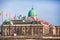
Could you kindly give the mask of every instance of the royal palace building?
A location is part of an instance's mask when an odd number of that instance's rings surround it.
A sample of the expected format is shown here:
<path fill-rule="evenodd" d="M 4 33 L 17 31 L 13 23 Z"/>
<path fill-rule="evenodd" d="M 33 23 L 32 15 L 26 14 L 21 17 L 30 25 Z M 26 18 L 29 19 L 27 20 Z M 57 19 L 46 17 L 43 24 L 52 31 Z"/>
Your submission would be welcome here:
<path fill-rule="evenodd" d="M 42 24 L 44 23 L 38 20 L 37 21 L 37 17 L 38 19 L 36 11 L 35 11 L 33 7 L 28 13 L 28 18 L 24 17 L 20 19 L 13 19 L 9 20 L 11 19 L 6 19 L 3 23 L 1 29 L 2 34 L 0 35 L 5 36 L 36 36 L 49 35 L 60 35 L 60 28 L 59 30 L 60 27 L 56 27 L 55 25 L 54 28 L 51 24 L 51 26 L 46 25 L 48 26 Z"/>
<path fill-rule="evenodd" d="M 37 17 L 37 14 L 36 11 L 33 8 L 29 11 L 29 13 L 28 13 L 28 17 L 33 18 L 31 20 L 30 19 L 29 20 L 24 18 L 18 20 L 16 19 L 16 20 L 11 20 L 12 22 L 5 20 L 2 25 L 2 30 L 1 31 L 2 31 L 2 36 L 14 36 L 15 35 L 15 36 L 25 36 L 26 34 L 27 36 L 30 35 L 30 36 L 37 36 L 37 35 L 40 35 L 43 34 L 43 25 L 41 23 L 34 20 L 34 17 Z M 23 20 L 22 20 L 23 19 Z M 13 22 L 13 23 L 12 23 Z"/>
<path fill-rule="evenodd" d="M 40 35 L 43 33 L 42 29 L 43 31 L 43 26 L 42 25 L 38 23 L 39 24 L 32 24 L 31 22 L 27 23 L 28 22 L 23 22 L 20 20 L 18 20 L 14 21 L 13 19 L 14 23 L 13 25 L 9 24 L 3 24 L 2 31 L 2 35 L 5 36 L 13 36 L 13 34 L 16 34 L 16 36 L 24 35 L 22 36 L 27 35 L 32 35 L 30 36 L 35 35 L 37 35 L 35 36 Z"/>

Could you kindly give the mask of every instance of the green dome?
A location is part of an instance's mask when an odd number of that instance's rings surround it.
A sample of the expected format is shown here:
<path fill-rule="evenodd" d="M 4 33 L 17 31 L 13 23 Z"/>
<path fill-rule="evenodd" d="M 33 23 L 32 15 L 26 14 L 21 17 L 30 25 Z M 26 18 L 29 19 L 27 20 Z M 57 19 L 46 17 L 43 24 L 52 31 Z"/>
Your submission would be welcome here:
<path fill-rule="evenodd" d="M 33 7 L 29 12 L 28 15 L 30 17 L 36 17 L 37 15 L 36 11 L 35 11 Z"/>

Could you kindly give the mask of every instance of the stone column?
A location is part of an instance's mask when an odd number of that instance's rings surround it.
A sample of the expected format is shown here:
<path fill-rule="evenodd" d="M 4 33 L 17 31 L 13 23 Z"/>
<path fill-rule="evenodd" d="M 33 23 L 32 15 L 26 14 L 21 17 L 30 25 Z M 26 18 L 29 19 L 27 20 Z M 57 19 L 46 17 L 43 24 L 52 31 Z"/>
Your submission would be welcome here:
<path fill-rule="evenodd" d="M 56 28 L 53 28 L 53 35 L 56 35 Z"/>
<path fill-rule="evenodd" d="M 33 35 L 33 28 L 32 26 L 32 32 L 31 30 L 32 33 L 32 37 Z"/>
<path fill-rule="evenodd" d="M 59 27 L 57 30 L 57 35 L 59 35 Z"/>

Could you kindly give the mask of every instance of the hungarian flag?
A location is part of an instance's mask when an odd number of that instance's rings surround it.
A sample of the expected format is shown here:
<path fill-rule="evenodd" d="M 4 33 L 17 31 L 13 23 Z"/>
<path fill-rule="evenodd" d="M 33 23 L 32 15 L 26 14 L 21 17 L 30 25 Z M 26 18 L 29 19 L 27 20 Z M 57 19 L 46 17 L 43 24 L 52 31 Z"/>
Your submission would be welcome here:
<path fill-rule="evenodd" d="M 44 24 L 49 25 L 49 23 L 47 22 L 43 22 Z"/>
<path fill-rule="evenodd" d="M 19 15 L 18 18 L 21 19 L 22 15 Z"/>
<path fill-rule="evenodd" d="M 45 21 L 44 21 L 41 23 L 45 26 L 49 26 L 50 28 L 51 24 Z"/>
<path fill-rule="evenodd" d="M 42 21 L 38 18 L 37 17 L 35 21 L 38 21 L 36 22 Z"/>
<path fill-rule="evenodd" d="M 31 17 L 27 17 L 27 20 L 32 21 L 33 21 L 33 18 Z"/>
<path fill-rule="evenodd" d="M 10 17 L 10 13 L 6 13 L 6 17 Z"/>
<path fill-rule="evenodd" d="M 13 18 L 14 18 L 15 21 L 16 19 L 16 13 Z"/>
<path fill-rule="evenodd" d="M 53 25 L 47 22 L 45 22 L 43 23 L 49 26 L 51 26 Z"/>

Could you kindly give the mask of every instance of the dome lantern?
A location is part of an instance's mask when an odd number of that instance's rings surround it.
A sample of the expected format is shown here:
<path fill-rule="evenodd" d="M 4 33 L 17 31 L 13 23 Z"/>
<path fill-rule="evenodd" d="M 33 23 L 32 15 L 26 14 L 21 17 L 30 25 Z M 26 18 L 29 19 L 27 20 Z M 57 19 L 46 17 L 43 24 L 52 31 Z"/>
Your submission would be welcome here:
<path fill-rule="evenodd" d="M 33 9 L 32 7 L 28 14 L 28 17 L 37 17 L 37 14 L 35 10 L 34 11 L 34 7 Z"/>

